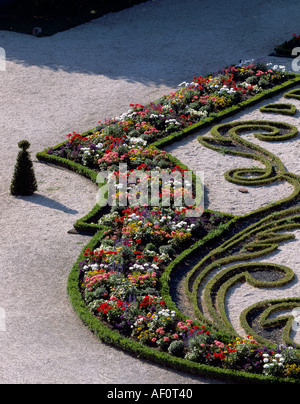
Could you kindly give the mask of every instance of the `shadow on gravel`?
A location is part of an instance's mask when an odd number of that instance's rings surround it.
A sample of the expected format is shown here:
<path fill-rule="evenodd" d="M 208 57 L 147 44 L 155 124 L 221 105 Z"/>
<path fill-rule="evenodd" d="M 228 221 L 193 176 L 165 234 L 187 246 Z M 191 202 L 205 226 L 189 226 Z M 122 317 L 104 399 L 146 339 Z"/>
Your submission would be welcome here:
<path fill-rule="evenodd" d="M 19 199 L 23 199 L 24 201 L 28 201 L 35 204 L 50 208 L 52 209 L 61 211 L 68 214 L 75 215 L 79 213 L 78 211 L 71 209 L 60 203 L 52 199 L 47 197 L 40 194 L 35 194 L 31 196 L 18 196 Z"/>
<path fill-rule="evenodd" d="M 27 66 L 37 66 L 55 71 L 62 70 L 71 73 L 105 76 L 113 80 L 125 80 L 131 83 L 139 82 L 146 85 L 163 84 L 173 87 L 178 85 L 183 79 L 191 79 L 196 75 L 204 75 L 214 73 L 215 65 L 222 69 L 230 64 L 254 57 L 259 58 L 267 55 L 272 48 L 284 38 L 283 32 L 294 32 L 298 24 L 297 17 L 300 11 L 300 2 L 292 0 L 282 8 L 280 0 L 275 0 L 272 9 L 280 8 L 280 12 L 269 17 L 269 5 L 257 0 L 252 0 L 250 5 L 246 2 L 235 2 L 234 11 L 221 0 L 217 0 L 213 3 L 196 0 L 154 0 L 144 2 L 131 8 L 115 13 L 111 13 L 87 23 L 49 37 L 37 37 L 10 32 L 0 31 L 0 46 L 5 49 L 7 60 Z"/>

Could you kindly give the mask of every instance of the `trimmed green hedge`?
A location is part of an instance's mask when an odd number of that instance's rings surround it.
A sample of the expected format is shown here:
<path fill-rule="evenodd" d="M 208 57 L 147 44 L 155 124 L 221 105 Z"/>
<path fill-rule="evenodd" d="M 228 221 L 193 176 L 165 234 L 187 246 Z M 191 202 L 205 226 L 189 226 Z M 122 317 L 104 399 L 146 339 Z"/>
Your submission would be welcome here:
<path fill-rule="evenodd" d="M 291 98 L 299 100 L 300 98 L 300 89 L 295 89 L 290 91 L 285 94 L 284 95 L 285 98 Z"/>
<path fill-rule="evenodd" d="M 228 289 L 237 282 L 246 281 L 256 287 L 279 287 L 289 282 L 293 279 L 294 275 L 291 269 L 281 265 L 248 262 L 271 253 L 278 249 L 279 243 L 294 239 L 294 235 L 282 233 L 281 232 L 300 228 L 300 207 L 289 209 L 274 213 L 257 222 L 241 231 L 218 247 L 210 251 L 189 273 L 185 281 L 186 293 L 193 303 L 194 312 L 201 322 L 214 329 L 220 330 L 230 334 L 234 338 L 236 334 L 229 323 L 226 316 L 224 302 L 225 295 Z M 248 272 L 249 269 L 253 271 L 262 269 L 273 270 L 286 275 L 274 282 L 265 282 L 254 279 Z M 204 285 L 204 303 L 210 315 L 214 321 L 208 320 L 207 318 L 199 308 L 198 295 L 198 291 L 200 287 L 210 275 L 217 271 L 219 272 Z M 216 294 L 217 284 L 220 288 L 214 298 L 214 304 L 211 299 L 212 289 Z M 245 329 L 249 335 L 255 334 L 248 325 Z M 228 226 L 235 226 L 240 222 L 236 218 Z M 269 341 L 263 340 L 266 345 L 273 346 Z M 293 302 L 298 299 L 289 299 Z M 234 255 L 229 252 L 236 251 Z M 241 324 L 247 324 L 244 320 Z M 219 308 L 216 310 L 214 305 Z M 231 265 L 238 262 L 239 264 Z"/>
<path fill-rule="evenodd" d="M 285 167 L 278 157 L 260 147 L 240 138 L 241 132 L 253 130 L 268 130 L 268 133 L 254 133 L 257 138 L 268 141 L 283 140 L 295 137 L 299 131 L 294 126 L 276 122 L 260 121 L 239 121 L 218 125 L 211 130 L 212 137 L 198 137 L 199 142 L 205 146 L 217 151 L 222 148 L 223 152 L 230 154 L 258 160 L 265 165 L 265 169 L 235 169 L 225 173 L 225 178 L 232 183 L 246 185 L 262 185 L 278 181 L 286 181 L 294 185 L 294 192 L 286 198 L 238 218 L 235 223 L 247 223 L 250 217 L 257 220 L 263 214 L 275 210 L 272 214 L 249 226 L 219 247 L 214 250 L 195 266 L 186 279 L 186 293 L 193 302 L 194 311 L 201 320 L 208 321 L 199 308 L 198 295 L 199 288 L 210 274 L 218 268 L 219 272 L 204 286 L 204 304 L 213 321 L 208 323 L 210 327 L 216 327 L 235 334 L 233 329 L 226 317 L 224 300 L 227 290 L 237 282 L 245 281 L 256 287 L 277 287 L 291 281 L 294 275 L 291 269 L 276 265 L 247 263 L 235 265 L 220 271 L 222 267 L 230 265 L 235 262 L 251 260 L 275 251 L 280 243 L 294 238 L 293 234 L 277 234 L 282 231 L 298 229 L 300 225 L 299 207 L 287 208 L 299 199 L 300 191 L 300 177 L 285 171 Z M 286 276 L 278 281 L 267 283 L 257 281 L 251 277 L 248 270 L 253 268 L 253 264 L 257 269 L 270 267 L 278 272 L 285 272 Z M 242 322 L 249 334 L 257 336 L 256 333 L 251 332 L 251 328 L 246 321 L 247 311 L 242 315 Z M 261 321 L 262 326 L 266 327 L 274 323 L 270 321 Z M 243 151 L 233 149 L 236 144 L 244 147 Z M 234 255 L 230 254 L 231 250 L 238 251 Z M 285 327 L 284 334 L 284 341 L 287 341 Z M 249 179 L 246 175 L 253 175 Z M 213 302 L 211 296 L 215 296 Z M 287 319 L 281 319 L 282 323 Z M 243 254 L 241 248 L 245 249 Z M 263 338 L 264 343 L 268 342 Z M 283 129 L 283 134 L 279 131 Z"/>
<path fill-rule="evenodd" d="M 253 105 L 267 98 L 275 95 L 282 91 L 286 90 L 300 83 L 300 75 L 289 74 L 290 80 L 289 80 L 278 86 L 276 86 L 270 90 L 266 90 L 238 104 L 224 110 L 212 117 L 208 117 L 179 132 L 176 132 L 159 140 L 152 143 L 152 146 L 158 149 L 162 149 L 167 146 L 199 130 L 203 129 L 219 122 L 223 119 L 227 118 L 243 110 L 249 106 Z M 81 165 L 70 160 L 47 154 L 47 150 L 36 154 L 38 160 L 60 165 L 87 177 L 96 183 L 97 173 Z M 97 225 L 93 224 L 93 220 L 101 214 L 101 208 L 97 205 L 83 218 L 78 220 L 74 225 L 75 229 L 82 232 L 94 234 L 97 229 Z M 53 149 L 54 150 L 58 149 L 67 143 L 67 141 L 56 145 Z M 93 132 L 93 130 L 89 130 L 81 135 L 85 136 Z M 176 164 L 182 166 L 180 162 L 173 157 L 171 157 Z"/>
<path fill-rule="evenodd" d="M 296 114 L 297 109 L 295 105 L 287 103 L 271 103 L 273 104 L 269 104 L 265 105 L 259 109 L 261 112 L 268 113 L 274 113 L 279 114 L 292 116 Z"/>
<path fill-rule="evenodd" d="M 142 359 L 150 360 L 156 363 L 173 368 L 175 370 L 186 372 L 199 376 L 212 377 L 226 380 L 230 379 L 240 383 L 271 384 L 299 384 L 300 380 L 273 377 L 226 369 L 200 364 L 184 359 L 172 356 L 166 353 L 147 347 L 128 338 L 122 337 L 119 333 L 108 328 L 88 310 L 82 299 L 78 285 L 78 274 L 79 272 L 78 263 L 84 259 L 84 253 L 86 247 L 92 249 L 96 247 L 99 241 L 104 235 L 104 229 L 101 229 L 93 238 L 83 250 L 76 263 L 75 263 L 69 276 L 67 288 L 71 303 L 74 309 L 77 313 L 79 317 L 83 322 L 99 339 L 106 343 L 114 345 Z"/>
<path fill-rule="evenodd" d="M 293 309 L 300 306 L 300 298 L 285 298 L 287 299 L 269 300 L 265 300 L 267 301 L 257 303 L 249 307 L 242 312 L 240 318 L 241 323 L 246 332 L 251 331 L 254 337 L 259 343 L 264 344 L 268 344 L 268 340 L 255 332 L 249 324 L 249 318 L 259 310 L 264 309 L 260 319 L 260 326 L 263 328 L 275 327 L 279 325 L 284 326 L 283 331 L 283 340 L 286 345 L 293 346 L 300 348 L 300 345 L 295 343 L 290 337 L 290 335 L 292 328 L 292 324 L 294 320 L 293 316 L 288 316 L 286 315 L 271 319 L 269 318 L 272 314 L 276 312 L 280 312 L 284 310 Z"/>
<path fill-rule="evenodd" d="M 234 265 L 219 273 L 218 277 L 209 283 L 206 295 L 206 304 L 211 305 L 211 291 L 217 285 L 221 285 L 216 298 L 220 313 L 211 306 L 211 313 L 222 323 L 221 327 L 203 317 L 198 307 L 197 294 L 200 283 L 211 270 L 235 262 L 236 257 L 227 255 L 235 247 L 244 243 L 251 236 L 259 238 L 255 241 L 251 240 L 246 243 L 247 251 L 242 255 L 244 261 L 261 256 L 275 250 L 280 242 L 292 239 L 293 235 L 277 234 L 282 230 L 299 228 L 300 219 L 297 215 L 300 209 L 292 207 L 286 210 L 270 214 L 273 209 L 282 209 L 297 199 L 300 191 L 298 177 L 293 174 L 286 173 L 280 160 L 257 146 L 251 145 L 255 153 L 262 153 L 262 157 L 256 157 L 265 164 L 265 170 L 249 171 L 259 177 L 259 184 L 281 179 L 290 182 L 295 189 L 292 195 L 275 203 L 240 217 L 228 215 L 229 221 L 187 249 L 169 265 L 160 278 L 160 287 L 161 293 L 169 308 L 175 310 L 178 317 L 184 319 L 188 317 L 179 312 L 170 294 L 170 281 L 173 271 L 192 254 L 200 252 L 203 247 L 213 242 L 220 244 L 201 260 L 190 272 L 185 283 L 187 293 L 194 305 L 195 312 L 203 323 L 212 327 L 220 337 L 228 340 L 236 335 L 228 323 L 225 314 L 224 297 L 228 289 L 243 278 L 258 286 L 265 286 L 265 283 L 253 279 L 249 272 L 250 264 Z M 115 345 L 139 357 L 183 371 L 203 376 L 230 379 L 240 382 L 271 384 L 300 384 L 300 379 L 281 378 L 231 370 L 199 364 L 185 359 L 178 358 L 143 345 L 123 336 L 107 327 L 88 310 L 82 298 L 79 287 L 79 262 L 83 260 L 86 248 L 93 250 L 104 236 L 105 227 L 92 224 L 93 218 L 100 213 L 97 206 L 76 224 L 80 230 L 96 232 L 89 244 L 85 247 L 73 267 L 68 280 L 67 291 L 74 309 L 85 324 L 104 342 Z M 161 148 L 183 138 L 196 131 L 220 121 L 247 107 L 300 83 L 300 76 L 291 75 L 291 79 L 283 84 L 256 96 L 206 119 L 182 131 L 155 142 L 153 146 Z M 45 151 L 36 155 L 39 160 L 61 165 L 78 173 L 96 182 L 97 173 L 69 160 L 50 155 Z M 280 130 L 288 127 L 276 123 L 278 130 L 274 130 L 274 122 L 264 123 L 264 129 L 271 130 L 262 136 L 263 140 L 274 140 L 274 136 L 278 136 Z M 276 270 L 285 274 L 283 278 L 274 284 L 283 284 L 293 278 L 291 269 L 281 266 L 276 266 Z M 245 130 L 245 125 L 238 125 L 229 128 L 231 138 L 237 140 L 239 133 Z M 233 181 L 245 180 L 245 170 L 234 173 L 229 173 L 227 177 Z M 297 128 L 290 126 L 290 132 L 281 136 L 281 141 L 296 136 Z M 217 131 L 220 124 L 215 130 L 215 135 L 225 148 L 231 145 L 231 139 L 221 139 Z M 264 314 L 261 324 L 271 326 L 268 318 L 270 310 Z M 242 322 L 247 328 L 249 312 L 243 314 Z M 251 127 L 258 130 L 262 127 L 262 122 L 256 123 L 251 122 Z M 217 147 L 205 139 L 209 148 Z M 248 222 L 255 219 L 257 222 L 249 226 Z M 253 158 L 253 152 L 243 156 Z M 250 145 L 246 142 L 242 142 L 245 147 Z M 244 228 L 241 232 L 236 231 L 240 227 Z M 240 267 L 238 274 L 233 272 Z M 260 216 L 264 217 L 257 221 Z"/>

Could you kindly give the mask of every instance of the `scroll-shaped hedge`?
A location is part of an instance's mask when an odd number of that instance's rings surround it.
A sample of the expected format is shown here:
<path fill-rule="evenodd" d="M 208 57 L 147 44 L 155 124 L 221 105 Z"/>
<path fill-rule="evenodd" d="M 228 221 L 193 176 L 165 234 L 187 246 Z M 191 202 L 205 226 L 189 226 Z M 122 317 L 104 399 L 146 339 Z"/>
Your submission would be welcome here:
<path fill-rule="evenodd" d="M 288 92 L 284 94 L 285 99 L 286 98 L 290 98 L 298 100 L 300 100 L 300 89 L 298 88 L 299 89 L 295 89 Z"/>
<path fill-rule="evenodd" d="M 296 114 L 297 109 L 295 105 L 288 103 L 272 103 L 270 104 L 264 105 L 263 107 L 259 108 L 260 112 L 267 113 L 274 113 L 279 114 L 292 116 Z"/>
<path fill-rule="evenodd" d="M 265 185 L 279 180 L 283 180 L 285 171 L 284 165 L 278 157 L 265 149 L 246 140 L 241 137 L 241 134 L 253 131 L 256 138 L 265 141 L 282 141 L 292 139 L 298 135 L 298 129 L 293 125 L 281 122 L 261 121 L 237 121 L 229 123 L 217 125 L 212 128 L 211 133 L 212 137 L 204 136 L 198 136 L 199 142 L 205 146 L 217 151 L 221 151 L 226 154 L 238 155 L 242 157 L 253 159 L 258 161 L 266 167 L 264 169 L 258 168 L 239 168 L 230 170 L 225 173 L 225 178 L 230 182 L 240 185 Z"/>
<path fill-rule="evenodd" d="M 294 316 L 286 314 L 280 315 L 280 312 L 289 311 L 296 308 L 300 308 L 300 297 L 295 297 L 293 298 L 288 298 L 273 300 L 269 300 L 253 304 L 253 305 L 247 308 L 241 313 L 240 320 L 245 330 L 253 335 L 256 340 L 263 344 L 268 344 L 269 340 L 263 336 L 265 330 L 271 332 L 271 330 L 280 327 L 283 329 L 282 334 L 283 341 L 286 345 L 295 347 L 299 349 L 300 348 L 300 344 L 295 343 L 290 337 L 293 326 Z M 258 317 L 259 325 L 260 329 L 256 331 L 252 325 L 253 318 Z M 275 313 L 279 314 L 275 317 L 271 318 Z"/>

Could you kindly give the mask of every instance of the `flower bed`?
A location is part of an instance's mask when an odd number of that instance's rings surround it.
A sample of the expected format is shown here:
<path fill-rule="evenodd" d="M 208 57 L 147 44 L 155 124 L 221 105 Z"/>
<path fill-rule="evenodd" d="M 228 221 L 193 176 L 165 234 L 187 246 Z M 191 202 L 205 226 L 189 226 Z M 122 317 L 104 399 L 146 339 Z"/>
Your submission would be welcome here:
<path fill-rule="evenodd" d="M 98 126 L 93 130 L 92 134 L 84 135 L 73 133 L 68 135 L 69 141 L 56 150 L 49 149 L 48 154 L 68 159 L 94 170 L 117 169 L 118 162 L 124 162 L 136 167 L 141 164 L 147 164 L 151 167 L 156 166 L 163 168 L 167 166 L 162 151 L 152 150 L 148 145 L 173 134 L 184 130 L 209 117 L 213 117 L 220 112 L 251 98 L 288 80 L 290 76 L 284 72 L 284 68 L 277 66 L 277 70 L 262 64 L 255 65 L 251 62 L 245 66 L 230 66 L 213 76 L 203 77 L 194 77 L 190 83 L 184 82 L 180 84 L 180 90 L 169 94 L 146 106 L 131 103 L 129 111 L 116 118 L 98 122 Z"/>
<path fill-rule="evenodd" d="M 161 206 L 159 202 L 156 207 L 137 206 L 123 207 L 118 204 L 95 225 L 98 231 L 74 266 L 69 278 L 68 291 L 74 306 L 85 323 L 106 342 L 111 342 L 141 356 L 188 371 L 223 377 L 231 377 L 254 382 L 298 382 L 300 359 L 298 350 L 283 345 L 276 350 L 273 346 L 262 346 L 250 335 L 243 339 L 186 317 L 176 309 L 169 295 L 169 275 L 175 264 L 180 264 L 191 252 L 201 248 L 210 240 L 225 233 L 237 219 L 232 216 L 205 211 L 203 216 L 188 217 L 187 210 L 198 209 L 194 206 L 181 208 Z M 296 75 L 288 75 L 284 71 L 259 64 L 248 63 L 247 65 L 231 66 L 215 75 L 207 77 L 195 77 L 191 83 L 182 83 L 179 91 L 173 92 L 146 106 L 133 104 L 128 112 L 116 118 L 100 122 L 94 130 L 83 134 L 68 134 L 68 141 L 37 156 L 48 161 L 59 162 L 94 179 L 97 172 L 105 170 L 120 181 L 119 163 L 126 163 L 130 170 L 141 171 L 147 175 L 153 169 L 166 170 L 167 174 L 178 172 L 182 175 L 186 169 L 158 147 L 183 135 L 202 123 L 208 123 L 248 101 L 273 89 L 278 91 L 280 84 L 291 86 L 295 83 L 288 81 Z M 175 195 L 170 193 L 171 201 Z M 129 196 L 126 189 L 125 196 Z"/>
<path fill-rule="evenodd" d="M 259 345 L 252 336 L 231 338 L 227 335 L 207 329 L 205 325 L 190 319 L 181 319 L 174 310 L 169 309 L 159 290 L 159 280 L 163 266 L 169 259 L 165 254 L 154 253 L 146 248 L 142 251 L 132 251 L 136 256 L 126 272 L 123 268 L 124 252 L 132 247 L 140 249 L 140 245 L 130 241 L 117 244 L 109 249 L 104 239 L 99 247 L 93 250 L 87 249 L 84 255 L 86 260 L 79 262 L 80 274 L 80 285 L 82 296 L 89 310 L 109 327 L 142 344 L 177 357 L 202 364 L 243 371 L 251 372 L 262 375 L 291 376 L 290 365 L 295 367 L 294 376 L 299 369 L 300 361 L 300 353 L 289 346 L 280 346 L 278 350 Z M 266 355 L 270 358 L 267 362 Z"/>

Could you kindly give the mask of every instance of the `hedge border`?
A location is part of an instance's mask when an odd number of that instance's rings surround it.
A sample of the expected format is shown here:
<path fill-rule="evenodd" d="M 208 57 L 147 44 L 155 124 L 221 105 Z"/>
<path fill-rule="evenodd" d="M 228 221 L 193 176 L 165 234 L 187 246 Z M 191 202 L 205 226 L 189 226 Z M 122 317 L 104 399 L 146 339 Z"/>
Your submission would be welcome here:
<path fill-rule="evenodd" d="M 115 345 L 139 357 L 146 359 L 150 359 L 157 363 L 167 365 L 175 369 L 199 375 L 236 380 L 240 382 L 255 383 L 299 384 L 300 380 L 274 377 L 242 372 L 204 365 L 171 356 L 170 355 L 142 345 L 128 338 L 122 337 L 116 332 L 108 328 L 103 324 L 88 310 L 81 297 L 80 291 L 78 287 L 78 264 L 83 258 L 84 251 L 88 248 L 93 248 L 96 244 L 104 235 L 104 228 L 97 228 L 97 232 L 89 243 L 84 248 L 78 259 L 74 265 L 68 279 L 67 291 L 74 309 L 85 325 L 89 327 L 101 340 L 107 343 Z M 158 147 L 162 147 L 179 140 L 184 137 L 196 131 L 208 126 L 234 114 L 266 98 L 274 95 L 286 89 L 294 86 L 300 83 L 300 76 L 292 75 L 292 79 L 282 84 L 221 112 L 216 116 L 207 118 L 193 125 L 189 128 L 180 132 L 175 133 L 154 143 L 153 146 Z M 36 155 L 39 160 L 61 165 L 78 173 L 85 176 L 95 182 L 95 171 L 92 175 L 90 170 L 78 164 L 68 160 L 48 155 L 45 151 Z M 216 232 L 217 234 L 209 235 L 206 240 L 197 243 L 179 257 L 178 261 L 189 255 L 191 250 L 195 251 L 197 248 L 201 248 L 208 239 L 213 239 L 236 224 L 238 217 L 234 216 L 231 221 Z M 162 287 L 162 292 L 168 299 L 168 303 L 174 307 L 169 291 L 169 278 L 177 263 L 179 263 L 174 261 L 167 269 L 161 279 Z M 88 230 L 91 228 L 85 224 L 83 229 Z"/>
<path fill-rule="evenodd" d="M 290 91 L 285 94 L 284 93 L 284 98 L 291 98 L 299 100 L 300 98 L 300 89 L 295 89 Z"/>
<path fill-rule="evenodd" d="M 211 304 L 211 291 L 214 282 L 219 282 L 225 272 L 234 269 L 252 267 L 253 263 L 241 263 L 241 262 L 260 257 L 276 250 L 280 242 L 294 239 L 294 234 L 277 234 L 281 231 L 300 229 L 300 207 L 277 213 L 278 215 L 272 214 L 237 234 L 217 248 L 213 250 L 197 264 L 194 267 L 187 276 L 185 283 L 186 292 L 193 304 L 194 311 L 198 319 L 209 327 L 215 329 L 230 333 L 232 338 L 236 336 L 235 332 L 226 320 L 226 316 L 224 302 L 224 290 L 218 293 L 215 304 L 219 307 L 218 316 Z M 204 289 L 204 303 L 214 320 L 213 322 L 209 321 L 205 315 L 203 315 L 198 306 L 198 289 L 205 278 L 216 269 L 219 270 L 218 274 L 214 276 L 213 280 L 209 281 Z M 253 252 L 247 252 L 241 256 L 227 256 L 231 249 L 235 248 L 246 240 L 253 237 L 257 237 L 257 241 L 248 243 L 249 250 Z M 293 273 L 291 269 L 281 265 L 271 264 L 272 268 L 278 271 L 286 273 L 286 277 L 276 281 L 276 287 L 281 286 L 293 279 Z M 222 287 L 227 289 L 240 280 L 235 276 L 227 281 Z M 259 281 L 252 280 L 249 282 L 258 288 L 262 285 Z M 191 279 L 198 270 L 199 273 L 194 281 L 191 290 L 190 281 Z M 252 329 L 248 326 L 244 329 L 247 333 L 253 335 Z M 269 264 L 259 263 L 254 266 L 261 267 L 269 266 Z M 220 268 L 239 262 L 235 265 L 220 271 Z M 268 341 L 264 340 L 264 343 L 274 348 L 274 345 Z M 222 319 L 223 325 L 218 325 Z M 293 217 L 294 223 L 290 219 Z M 275 286 L 270 283 L 269 286 Z M 246 324 L 244 320 L 242 324 Z"/>
<path fill-rule="evenodd" d="M 291 132 L 281 136 L 277 129 L 287 129 L 282 123 L 263 121 L 237 121 L 226 124 L 217 125 L 211 131 L 212 137 L 198 137 L 199 142 L 205 146 L 217 151 L 221 148 L 212 143 L 220 143 L 224 148 L 223 152 L 244 157 L 257 158 L 252 153 L 237 151 L 225 147 L 230 146 L 235 142 L 253 150 L 259 153 L 259 158 L 265 165 L 266 169 L 245 169 L 231 170 L 224 175 L 227 180 L 234 183 L 246 185 L 258 185 L 285 179 L 293 184 L 295 190 L 289 197 L 272 204 L 273 209 L 285 206 L 287 202 L 291 202 L 299 198 L 300 186 L 300 177 L 285 171 L 284 166 L 279 158 L 266 150 L 240 138 L 239 134 L 244 130 L 267 129 L 271 130 L 271 135 L 258 133 L 254 135 L 263 140 L 273 141 L 277 139 L 284 140 L 294 137 L 298 131 L 293 125 L 289 125 Z M 194 310 L 200 320 L 205 321 L 206 317 L 198 307 L 198 290 L 201 284 L 208 274 L 216 268 L 231 264 L 232 262 L 245 261 L 271 252 L 278 248 L 278 243 L 295 237 L 290 234 L 277 235 L 277 231 L 298 228 L 300 216 L 293 216 L 294 221 L 298 219 L 297 223 L 290 224 L 286 222 L 292 218 L 281 219 L 287 215 L 299 213 L 300 207 L 287 211 L 283 211 L 271 214 L 266 218 L 247 228 L 226 242 L 220 247 L 214 250 L 194 267 L 187 276 L 185 286 L 187 294 L 193 303 Z M 218 272 L 207 284 L 204 288 L 204 304 L 213 322 L 208 321 L 210 327 L 221 322 L 220 328 L 235 334 L 226 316 L 224 302 L 226 291 L 235 283 L 241 280 L 242 275 L 253 286 L 259 287 L 261 283 L 253 281 L 247 274 L 237 274 L 222 285 L 217 293 L 215 306 L 211 301 L 212 291 L 215 284 L 219 283 L 223 276 L 234 270 L 252 267 L 251 263 L 237 265 Z M 260 240 L 248 243 L 247 248 L 255 252 L 246 254 L 241 257 L 231 256 L 223 258 L 217 258 L 227 251 L 236 247 L 240 242 L 255 234 Z M 292 271 L 279 265 L 271 266 L 279 271 L 285 270 L 289 271 L 289 276 L 275 283 L 279 286 L 292 279 Z M 253 181 L 236 174 L 259 174 L 261 179 L 253 178 Z M 273 231 L 267 226 L 267 230 L 263 230 L 264 223 L 270 222 L 272 227 L 273 220 Z M 255 214 L 270 210 L 270 204 L 267 209 L 263 208 L 258 209 Z M 255 212 L 253 212 L 238 219 L 248 219 Z M 199 272 L 191 288 L 190 283 L 197 272 Z M 286 328 L 284 328 L 284 337 L 287 341 Z M 223 137 L 221 133 L 227 131 L 227 137 Z M 248 333 L 253 334 L 249 326 L 247 326 Z M 270 325 L 271 321 L 265 321 L 264 325 Z M 265 155 L 273 164 L 265 160 Z M 210 256 L 214 256 L 214 260 L 209 260 Z M 201 266 L 206 267 L 200 273 Z M 264 342 L 270 345 L 270 341 L 264 340 Z M 260 267 L 267 266 L 261 263 Z M 203 264 L 208 261 L 207 266 Z M 218 307 L 217 311 L 214 306 Z"/>
<path fill-rule="evenodd" d="M 183 138 L 199 130 L 203 129 L 237 113 L 248 107 L 256 104 L 265 99 L 275 95 L 300 83 L 300 75 L 296 74 L 286 74 L 290 79 L 283 83 L 268 90 L 266 90 L 242 102 L 224 110 L 213 116 L 208 117 L 200 121 L 181 131 L 172 134 L 162 139 L 155 141 L 151 146 L 155 148 L 160 149 L 182 139 Z M 47 154 L 47 148 L 43 151 L 36 154 L 38 160 L 65 167 L 73 171 L 90 179 L 95 183 L 97 175 L 94 171 L 67 159 Z M 101 214 L 101 207 L 96 204 L 89 213 L 75 223 L 74 228 L 78 231 L 90 234 L 95 234 L 99 226 L 90 223 L 96 215 Z M 57 150 L 68 142 L 66 141 L 53 147 L 53 150 Z M 93 133 L 93 129 L 83 133 L 83 136 Z"/>
<path fill-rule="evenodd" d="M 253 331 L 248 322 L 248 318 L 251 314 L 259 309 L 264 308 L 265 309 L 261 316 L 260 321 L 260 325 L 265 328 L 282 324 L 286 323 L 283 330 L 283 340 L 287 345 L 294 346 L 300 349 L 300 345 L 295 343 L 290 337 L 290 332 L 292 327 L 293 317 L 291 316 L 283 316 L 278 318 L 268 319 L 272 312 L 299 307 L 300 303 L 300 298 L 285 298 L 287 299 L 268 300 L 255 304 L 249 307 L 242 312 L 240 316 L 240 320 L 243 327 L 246 331 L 251 331 L 253 333 L 253 337 L 261 344 L 266 344 L 268 340 L 267 340 L 260 335 Z"/>
<path fill-rule="evenodd" d="M 260 112 L 267 113 L 274 113 L 279 114 L 292 116 L 296 114 L 297 109 L 295 105 L 288 103 L 272 103 L 270 104 L 264 105 L 263 107 L 259 108 Z"/>
<path fill-rule="evenodd" d="M 285 285 L 293 280 L 295 275 L 291 269 L 282 265 L 278 265 L 269 263 L 240 263 L 224 269 L 218 272 L 207 284 L 204 291 L 204 297 L 208 311 L 212 319 L 217 322 L 219 326 L 220 318 L 223 323 L 222 328 L 229 330 L 237 337 L 239 336 L 231 325 L 226 315 L 225 304 L 225 300 L 226 294 L 230 288 L 236 284 L 244 281 L 254 287 L 259 288 L 273 288 Z M 251 276 L 251 272 L 257 270 L 275 270 L 279 272 L 283 272 L 285 276 L 278 280 L 270 282 L 258 280 Z M 216 289 L 216 302 L 214 306 L 212 300 L 212 296 Z M 249 335 L 253 335 L 252 331 Z"/>
<path fill-rule="evenodd" d="M 101 340 L 106 343 L 114 345 L 141 359 L 150 360 L 158 364 L 170 367 L 181 372 L 187 372 L 199 376 L 212 377 L 225 380 L 230 379 L 240 383 L 271 384 L 299 384 L 300 380 L 295 379 L 279 378 L 271 376 L 267 376 L 232 370 L 200 364 L 184 359 L 172 356 L 166 353 L 145 346 L 136 342 L 129 338 L 123 337 L 115 331 L 111 330 L 102 323 L 88 310 L 82 299 L 78 285 L 78 263 L 84 259 L 84 254 L 86 247 L 91 249 L 95 248 L 100 239 L 103 237 L 104 229 L 98 232 L 83 250 L 73 267 L 68 279 L 67 291 L 72 305 L 76 313 L 86 326 Z"/>

